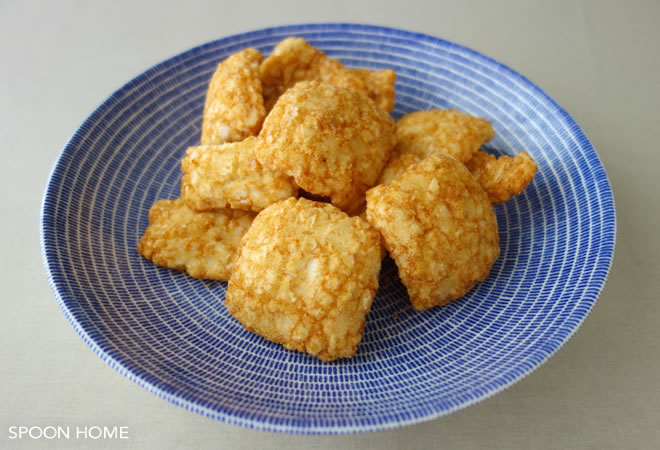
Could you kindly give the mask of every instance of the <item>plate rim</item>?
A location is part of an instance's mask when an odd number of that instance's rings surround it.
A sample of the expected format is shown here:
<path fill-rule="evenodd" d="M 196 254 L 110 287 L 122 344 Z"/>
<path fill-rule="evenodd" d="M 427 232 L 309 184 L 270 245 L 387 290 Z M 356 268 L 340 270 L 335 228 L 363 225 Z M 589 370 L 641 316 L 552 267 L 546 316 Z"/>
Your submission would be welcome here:
<path fill-rule="evenodd" d="M 600 157 L 588 137 L 563 107 L 537 85 L 507 65 L 469 47 L 441 38 L 427 34 L 393 27 L 345 22 L 312 22 L 268 27 L 229 35 L 189 48 L 151 66 L 126 82 L 99 103 L 80 123 L 61 149 L 49 173 L 41 201 L 39 228 L 40 253 L 49 286 L 61 310 L 78 335 L 108 365 L 127 378 L 148 391 L 176 405 L 201 415 L 230 424 L 259 430 L 300 434 L 338 434 L 387 430 L 430 421 L 480 402 L 510 387 L 543 365 L 570 340 L 590 314 L 599 298 L 608 280 L 614 257 L 618 231 L 615 201 L 610 180 Z M 317 32 L 332 31 L 358 32 L 364 30 L 399 36 L 422 42 L 440 44 L 476 57 L 518 79 L 537 96 L 542 97 L 566 123 L 571 136 L 580 142 L 585 158 L 597 162 L 598 176 L 603 177 L 603 182 L 592 186 L 603 198 L 600 209 L 604 218 L 610 219 L 609 226 L 603 227 L 599 254 L 606 267 L 601 267 L 602 279 L 591 296 L 580 295 L 580 303 L 588 300 L 587 307 L 569 331 L 557 331 L 559 339 L 549 343 L 547 352 L 537 349 L 526 359 L 509 370 L 516 372 L 516 376 L 504 381 L 500 381 L 491 389 L 492 381 L 485 384 L 487 391 L 469 395 L 469 399 L 429 414 L 425 411 L 419 411 L 409 419 L 374 423 L 355 421 L 351 424 L 345 421 L 335 425 L 318 425 L 302 421 L 275 421 L 265 416 L 257 414 L 245 418 L 219 408 L 213 409 L 180 397 L 159 387 L 104 350 L 97 344 L 67 305 L 61 284 L 65 280 L 56 280 L 52 270 L 47 247 L 52 245 L 47 236 L 47 222 L 51 215 L 49 209 L 50 197 L 57 183 L 63 181 L 58 178 L 58 171 L 79 139 L 86 124 L 91 123 L 97 113 L 133 85 L 162 68 L 170 65 L 180 58 L 239 37 L 261 36 L 290 30 L 292 34 L 308 32 L 313 29 Z M 605 241 L 611 235 L 611 241 Z"/>

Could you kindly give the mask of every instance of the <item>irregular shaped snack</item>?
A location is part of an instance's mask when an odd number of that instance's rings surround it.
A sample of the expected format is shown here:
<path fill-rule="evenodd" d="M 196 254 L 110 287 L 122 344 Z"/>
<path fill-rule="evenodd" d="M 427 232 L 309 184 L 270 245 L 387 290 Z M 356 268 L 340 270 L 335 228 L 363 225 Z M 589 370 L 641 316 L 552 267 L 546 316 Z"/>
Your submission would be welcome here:
<path fill-rule="evenodd" d="M 397 121 L 397 134 L 398 140 L 395 150 L 396 154 L 411 153 L 415 154 L 422 159 L 437 153 L 451 156 L 464 163 L 470 159 L 479 149 L 483 144 L 493 138 L 495 133 L 491 124 L 488 120 L 466 114 L 454 109 L 450 110 L 442 110 L 436 109 L 428 111 L 419 111 L 407 114 Z"/>
<path fill-rule="evenodd" d="M 532 181 L 536 173 L 537 163 L 524 151 L 512 157 L 504 155 L 498 157 L 479 150 L 465 165 L 482 187 L 487 194 L 491 204 L 499 204 L 507 201 L 513 196 L 520 194 Z M 388 184 L 395 178 L 403 173 L 410 167 L 424 160 L 415 153 L 394 154 L 380 175 L 377 184 Z"/>
<path fill-rule="evenodd" d="M 226 293 L 226 305 L 230 313 L 249 330 L 293 350 L 304 351 L 325 361 L 353 356 L 362 337 L 367 313 L 377 290 L 380 267 L 380 234 L 359 217 L 351 217 L 331 205 L 300 198 L 291 198 L 270 206 L 260 213 L 243 239 Z"/>
<path fill-rule="evenodd" d="M 454 110 L 417 111 L 405 115 L 396 124 L 389 114 L 394 107 L 396 74 L 391 70 L 350 69 L 298 37 L 282 40 L 265 61 L 257 49 L 240 50 L 219 64 L 209 84 L 204 109 L 201 145 L 188 148 L 182 162 L 181 199 L 156 201 L 149 212 L 149 224 L 138 245 L 138 252 L 158 265 L 187 272 L 194 277 L 228 281 L 225 304 L 231 314 L 247 329 L 283 346 L 328 361 L 355 356 L 364 331 L 366 318 L 378 287 L 381 260 L 390 252 L 414 308 L 421 311 L 446 304 L 465 295 L 476 283 L 486 278 L 499 254 L 497 221 L 491 204 L 501 203 L 524 190 L 536 174 L 537 163 L 524 151 L 514 157 L 489 155 L 479 148 L 495 136 L 490 121 Z"/>
<path fill-rule="evenodd" d="M 219 64 L 210 81 L 205 102 L 202 125 L 201 144 L 219 144 L 238 141 L 257 134 L 266 115 L 266 111 L 264 107 L 260 77 L 260 64 L 264 57 L 255 49 L 249 48 L 232 55 Z"/>
<path fill-rule="evenodd" d="M 299 187 L 314 195 L 329 198 L 334 205 L 348 212 L 356 211 L 364 203 L 364 193 L 376 183 L 378 176 L 391 154 L 395 141 L 395 125 L 390 115 L 378 107 L 363 94 L 326 83 L 301 81 L 281 96 L 264 122 L 257 146 L 257 157 L 264 166 L 292 176 Z"/>
<path fill-rule="evenodd" d="M 390 113 L 394 106 L 395 96 L 394 85 L 396 78 L 395 72 L 389 69 L 372 72 L 365 69 L 353 69 L 347 68 L 339 61 L 329 57 L 323 52 L 308 44 L 303 38 L 291 37 L 280 42 L 263 62 L 261 66 L 261 78 L 265 103 L 268 111 L 274 105 L 280 95 L 300 81 L 321 81 L 361 92 L 370 97 L 380 107 Z"/>
<path fill-rule="evenodd" d="M 422 161 L 422 157 L 415 153 L 404 153 L 400 154 L 394 154 L 381 173 L 378 180 L 377 184 L 388 184 L 397 177 L 406 171 L 410 167 Z"/>
<path fill-rule="evenodd" d="M 180 198 L 175 200 L 160 200 L 154 203 L 149 212 L 149 225 L 139 242 L 138 252 L 155 263 L 165 267 L 186 272 L 193 277 L 225 281 L 229 279 L 233 263 L 242 237 L 250 226 L 254 218 L 254 213 L 236 210 L 221 210 L 213 212 L 198 212 L 191 209 Z"/>
<path fill-rule="evenodd" d="M 354 74 L 360 77 L 364 82 L 368 96 L 381 108 L 391 113 L 394 108 L 395 102 L 395 91 L 396 73 L 390 69 L 386 69 L 374 71 L 370 71 L 366 69 L 348 69 Z"/>
<path fill-rule="evenodd" d="M 367 216 L 370 223 L 381 232 L 386 247 L 398 267 L 401 280 L 406 287 L 413 307 L 417 310 L 424 310 L 448 303 L 463 296 L 478 282 L 486 278 L 499 253 L 497 223 L 495 215 L 486 194 L 476 180 L 463 165 L 454 158 L 442 155 L 433 155 L 407 170 L 388 185 L 380 185 L 367 192 Z"/>
<path fill-rule="evenodd" d="M 190 207 L 200 211 L 224 208 L 233 208 L 258 212 L 271 204 L 298 194 L 298 188 L 290 177 L 281 172 L 263 167 L 256 157 L 257 137 L 249 137 L 243 141 L 218 145 L 189 147 L 180 167 L 184 173 L 181 182 L 181 196 Z"/>
<path fill-rule="evenodd" d="M 497 157 L 479 150 L 466 164 L 466 166 L 485 190 L 492 204 L 507 202 L 512 196 L 520 194 L 530 183 L 536 174 L 537 164 L 525 151 L 521 152 L 512 157 L 504 155 Z"/>

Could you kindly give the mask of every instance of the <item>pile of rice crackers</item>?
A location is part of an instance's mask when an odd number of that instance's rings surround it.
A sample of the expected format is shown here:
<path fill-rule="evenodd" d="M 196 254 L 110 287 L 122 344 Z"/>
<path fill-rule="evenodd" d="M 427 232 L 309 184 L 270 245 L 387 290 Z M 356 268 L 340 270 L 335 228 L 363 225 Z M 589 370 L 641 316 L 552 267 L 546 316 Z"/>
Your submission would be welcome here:
<path fill-rule="evenodd" d="M 497 220 L 491 205 L 504 202 L 524 190 L 536 174 L 537 163 L 525 152 L 498 158 L 479 149 L 496 134 L 489 121 L 454 110 L 413 111 L 395 122 L 390 114 L 395 104 L 395 74 L 392 70 L 373 71 L 348 68 L 298 37 L 282 40 L 266 59 L 257 49 L 245 49 L 220 62 L 209 83 L 204 109 L 200 145 L 188 148 L 182 161 L 181 198 L 157 201 L 149 212 L 149 225 L 139 243 L 138 252 L 159 265 L 205 279 L 228 281 L 225 307 L 245 328 L 289 349 L 306 352 L 326 362 L 355 355 L 378 284 L 381 262 L 387 253 L 394 260 L 413 307 L 420 311 L 446 304 L 465 295 L 476 283 L 485 279 L 499 254 Z"/>

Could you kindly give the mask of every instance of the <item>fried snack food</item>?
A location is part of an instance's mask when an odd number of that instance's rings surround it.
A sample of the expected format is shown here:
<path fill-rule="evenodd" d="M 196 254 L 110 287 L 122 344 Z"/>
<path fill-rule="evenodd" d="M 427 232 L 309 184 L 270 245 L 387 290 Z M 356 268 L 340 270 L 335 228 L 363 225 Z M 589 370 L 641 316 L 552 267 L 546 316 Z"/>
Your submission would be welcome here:
<path fill-rule="evenodd" d="M 354 69 L 346 68 L 340 61 L 329 57 L 323 52 L 308 44 L 303 38 L 291 37 L 279 42 L 269 57 L 264 60 L 261 66 L 261 78 L 266 109 L 270 110 L 280 95 L 300 81 L 321 81 L 361 92 L 369 96 L 380 107 L 389 112 L 393 110 L 395 99 L 394 85 L 396 78 L 395 72 L 389 69 L 372 72 L 365 69 Z"/>
<path fill-rule="evenodd" d="M 189 207 L 201 211 L 225 208 L 248 210 L 258 212 L 271 204 L 298 194 L 298 188 L 290 177 L 281 172 L 263 167 L 256 157 L 257 137 L 249 137 L 243 141 L 218 145 L 189 147 L 181 164 L 183 174 L 181 182 L 181 196 Z"/>
<path fill-rule="evenodd" d="M 507 202 L 512 196 L 520 194 L 530 183 L 536 174 L 537 164 L 525 151 L 519 153 L 512 157 L 504 155 L 498 157 L 479 150 L 465 165 L 485 190 L 492 204 Z"/>
<path fill-rule="evenodd" d="M 388 113 L 378 107 L 363 94 L 326 83 L 315 81 L 302 81 L 284 93 L 279 99 L 267 117 L 260 133 L 257 148 L 257 158 L 265 166 L 292 176 L 298 186 L 313 195 L 329 198 L 333 204 L 349 213 L 358 209 L 364 203 L 364 192 L 375 184 L 381 171 L 391 154 L 395 141 L 395 123 Z"/>
<path fill-rule="evenodd" d="M 466 114 L 454 109 L 448 110 L 419 111 L 407 114 L 397 121 L 397 134 L 398 140 L 395 150 L 396 154 L 411 153 L 415 154 L 422 159 L 433 154 L 439 153 L 451 156 L 464 163 L 468 161 L 479 149 L 483 144 L 493 138 L 495 134 L 493 127 L 488 120 Z"/>
<path fill-rule="evenodd" d="M 498 157 L 479 150 L 465 165 L 482 187 L 487 194 L 491 204 L 498 204 L 508 201 L 511 197 L 519 194 L 530 184 L 534 177 L 537 169 L 537 164 L 524 150 L 513 157 L 503 155 Z M 403 173 L 410 167 L 422 161 L 421 157 L 414 153 L 405 153 L 399 155 L 395 154 L 380 174 L 377 184 L 388 184 L 395 178 Z"/>
<path fill-rule="evenodd" d="M 354 74 L 358 76 L 364 81 L 368 96 L 381 108 L 391 113 L 394 108 L 395 102 L 395 91 L 396 73 L 390 69 L 386 69 L 374 71 L 370 71 L 366 69 L 348 69 Z"/>
<path fill-rule="evenodd" d="M 359 217 L 350 217 L 332 205 L 304 199 L 291 198 L 267 207 L 258 215 L 242 241 L 226 294 L 226 305 L 230 313 L 249 330 L 292 350 L 303 351 L 327 361 L 353 356 L 362 337 L 367 313 L 377 290 L 380 267 L 380 234 Z"/>
<path fill-rule="evenodd" d="M 218 65 L 216 70 L 211 79 L 206 96 L 202 125 L 201 144 L 221 144 L 227 142 L 241 141 L 247 137 L 257 135 L 266 114 L 263 102 L 262 89 L 260 78 L 260 67 L 263 57 L 259 51 L 253 48 L 249 48 L 232 55 Z"/>
<path fill-rule="evenodd" d="M 198 212 L 191 209 L 180 198 L 175 200 L 160 200 L 154 203 L 149 212 L 149 225 L 139 242 L 137 250 L 146 258 L 161 266 L 187 272 L 192 277 L 225 281 L 229 279 L 232 266 L 242 237 L 251 225 L 255 214 L 237 210 L 221 210 L 213 212 Z"/>
<path fill-rule="evenodd" d="M 410 167 L 422 161 L 422 157 L 415 153 L 409 153 L 397 154 L 395 153 L 382 171 L 376 184 L 388 184 L 398 176 L 405 172 Z"/>
<path fill-rule="evenodd" d="M 358 217 L 367 223 L 369 223 L 367 218 L 366 207 L 366 202 L 360 209 L 350 214 L 351 217 Z M 380 250 L 381 250 L 380 254 L 381 262 L 387 255 L 387 251 L 385 247 L 381 235 L 380 244 Z"/>
<path fill-rule="evenodd" d="M 486 278 L 499 253 L 498 235 L 496 218 L 487 196 L 476 180 L 464 166 L 454 158 L 438 154 L 430 156 L 420 163 L 408 169 L 388 185 L 380 185 L 367 192 L 367 216 L 370 223 L 381 232 L 387 249 L 398 267 L 401 280 L 406 287 L 413 307 L 420 311 L 448 303 L 463 296 L 478 282 Z"/>

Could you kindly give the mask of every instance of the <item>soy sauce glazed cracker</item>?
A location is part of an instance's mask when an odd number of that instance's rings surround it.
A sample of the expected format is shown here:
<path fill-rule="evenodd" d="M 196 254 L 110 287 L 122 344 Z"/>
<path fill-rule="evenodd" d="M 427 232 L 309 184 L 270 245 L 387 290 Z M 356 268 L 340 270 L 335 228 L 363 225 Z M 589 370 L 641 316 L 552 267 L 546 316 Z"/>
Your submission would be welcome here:
<path fill-rule="evenodd" d="M 467 162 L 480 148 L 485 143 L 494 137 L 495 133 L 493 128 L 488 120 L 466 114 L 454 109 L 448 110 L 435 110 L 413 112 L 401 117 L 397 123 L 397 136 L 398 140 L 395 150 L 396 154 L 412 153 L 422 158 L 438 153 L 453 157 L 463 163 Z"/>
<path fill-rule="evenodd" d="M 299 187 L 314 195 L 329 198 L 332 204 L 349 213 L 358 210 L 363 203 L 366 190 L 374 186 L 381 171 L 391 154 L 395 141 L 395 124 L 390 115 L 376 105 L 364 94 L 325 83 L 314 81 L 301 81 L 285 92 L 279 99 L 265 120 L 257 146 L 257 157 L 263 165 L 291 176 Z"/>
<path fill-rule="evenodd" d="M 260 78 L 260 63 L 264 58 L 258 50 L 249 48 L 232 55 L 219 64 L 211 79 L 206 96 L 203 116 L 201 144 L 222 144 L 226 142 L 236 142 L 257 134 L 265 117 L 266 113 L 263 102 L 262 89 Z"/>
<path fill-rule="evenodd" d="M 233 208 L 257 212 L 278 201 L 297 196 L 298 188 L 290 177 L 281 172 L 263 167 L 256 158 L 256 150 L 257 139 L 251 136 L 240 142 L 218 145 L 189 147 L 180 167 L 184 173 L 181 182 L 181 196 L 191 208 L 202 211 L 224 208 Z"/>
<path fill-rule="evenodd" d="M 537 163 L 524 151 L 512 157 L 504 155 L 498 158 L 478 149 L 495 135 L 490 121 L 454 110 L 432 110 L 430 111 L 419 111 L 405 115 L 397 123 L 397 133 L 398 141 L 393 155 L 379 177 L 378 184 L 387 184 L 410 168 L 432 154 L 442 154 L 451 156 L 464 163 L 486 192 L 492 204 L 499 204 L 507 201 L 513 196 L 520 194 L 529 184 L 535 176 Z"/>
<path fill-rule="evenodd" d="M 324 361 L 351 357 L 356 353 L 365 325 L 365 317 L 370 308 L 377 289 L 381 261 L 379 233 L 359 217 L 351 217 L 330 204 L 292 198 L 267 207 L 259 214 L 242 240 L 226 293 L 226 305 L 230 313 L 250 331 L 254 332 L 289 349 L 306 352 Z"/>
<path fill-rule="evenodd" d="M 478 282 L 486 278 L 499 253 L 497 221 L 487 196 L 477 181 L 464 166 L 454 158 L 442 155 L 433 155 L 407 170 L 388 185 L 380 185 L 367 192 L 367 217 L 370 223 L 381 232 L 386 247 L 398 267 L 400 277 L 407 290 L 413 307 L 419 311 L 446 304 L 463 296 Z"/>
<path fill-rule="evenodd" d="M 527 152 L 521 152 L 512 157 L 505 155 L 497 157 L 483 151 L 478 151 L 465 165 L 482 187 L 487 194 L 491 204 L 498 204 L 508 201 L 512 197 L 521 193 L 530 184 L 534 177 L 537 169 L 537 163 L 531 158 Z M 395 154 L 389 162 L 381 174 L 377 184 L 388 184 L 397 177 L 402 174 L 409 168 L 422 161 L 421 157 L 414 153 L 404 153 L 399 155 Z"/>
<path fill-rule="evenodd" d="M 228 281 L 226 308 L 245 328 L 287 348 L 308 353 L 324 361 L 353 357 L 362 338 L 367 314 L 377 290 L 381 260 L 389 250 L 414 308 L 420 311 L 444 305 L 466 294 L 476 283 L 486 278 L 499 252 L 497 224 L 491 204 L 501 203 L 525 189 L 535 176 L 537 165 L 526 152 L 497 158 L 479 149 L 495 135 L 490 121 L 454 110 L 411 111 L 395 123 L 389 114 L 394 107 L 396 74 L 390 70 L 351 69 L 297 37 L 280 42 L 265 60 L 256 49 L 245 49 L 220 62 L 209 84 L 203 113 L 201 145 L 190 147 L 182 161 L 181 199 L 156 201 L 149 213 L 150 223 L 140 241 L 137 251 L 158 265 L 188 272 L 193 277 Z"/>
<path fill-rule="evenodd" d="M 512 157 L 505 155 L 497 157 L 479 150 L 465 165 L 475 177 L 487 193 L 491 203 L 496 204 L 508 201 L 512 196 L 520 194 L 531 182 L 536 174 L 537 164 L 526 151 L 521 152 Z"/>
<path fill-rule="evenodd" d="M 325 53 L 308 44 L 303 38 L 291 37 L 280 42 L 263 62 L 261 66 L 261 78 L 266 109 L 270 110 L 281 94 L 301 81 L 320 81 L 364 93 L 369 97 L 380 107 L 389 113 L 393 110 L 395 99 L 394 84 L 396 80 L 396 75 L 393 70 L 388 69 L 372 72 L 365 69 L 356 69 L 346 68 L 341 62 L 336 59 L 328 57 Z"/>
<path fill-rule="evenodd" d="M 137 251 L 148 259 L 161 266 L 185 272 L 197 278 L 228 281 L 241 239 L 249 228 L 254 218 L 254 213 L 236 210 L 221 210 L 213 212 L 200 212 L 190 209 L 180 197 L 175 200 L 158 200 L 151 208 L 149 214 L 149 225 L 139 242 Z"/>
<path fill-rule="evenodd" d="M 422 157 L 415 153 L 405 153 L 401 154 L 394 154 L 380 175 L 377 184 L 388 184 L 397 177 L 406 171 L 410 167 L 422 161 Z"/>

